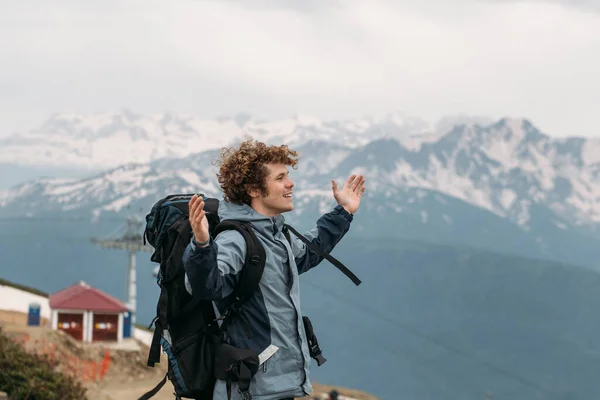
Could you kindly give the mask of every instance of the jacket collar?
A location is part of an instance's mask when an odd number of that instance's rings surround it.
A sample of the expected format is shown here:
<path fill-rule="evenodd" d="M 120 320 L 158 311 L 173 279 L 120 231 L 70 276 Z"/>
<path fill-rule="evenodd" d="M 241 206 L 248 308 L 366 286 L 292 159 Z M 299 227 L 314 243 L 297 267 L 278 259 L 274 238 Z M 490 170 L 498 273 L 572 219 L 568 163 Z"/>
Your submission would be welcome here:
<path fill-rule="evenodd" d="M 218 212 L 220 220 L 232 219 L 251 222 L 256 230 L 267 236 L 274 237 L 277 233 L 281 231 L 285 223 L 285 218 L 281 214 L 271 217 L 266 216 L 258 212 L 247 204 L 238 204 L 220 200 Z"/>

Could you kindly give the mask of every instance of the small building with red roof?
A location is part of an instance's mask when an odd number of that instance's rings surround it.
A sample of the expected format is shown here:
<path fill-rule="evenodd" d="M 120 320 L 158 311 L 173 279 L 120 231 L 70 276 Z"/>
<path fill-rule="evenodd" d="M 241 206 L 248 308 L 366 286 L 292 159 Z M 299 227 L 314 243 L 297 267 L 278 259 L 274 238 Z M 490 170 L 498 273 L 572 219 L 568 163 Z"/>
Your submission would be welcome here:
<path fill-rule="evenodd" d="M 82 281 L 76 284 L 59 291 L 49 296 L 49 304 L 51 311 L 51 323 L 53 329 L 61 330 L 78 340 L 85 342 L 95 342 L 100 341 L 121 342 L 123 338 L 124 317 L 129 311 L 125 304 L 117 299 Z"/>

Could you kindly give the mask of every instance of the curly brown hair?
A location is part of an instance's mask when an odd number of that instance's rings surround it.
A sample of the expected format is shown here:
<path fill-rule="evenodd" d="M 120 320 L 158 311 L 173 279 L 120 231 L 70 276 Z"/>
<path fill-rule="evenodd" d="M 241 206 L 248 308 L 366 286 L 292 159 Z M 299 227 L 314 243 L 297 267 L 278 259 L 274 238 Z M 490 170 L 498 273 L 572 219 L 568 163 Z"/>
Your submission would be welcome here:
<path fill-rule="evenodd" d="M 237 147 L 222 148 L 220 159 L 216 162 L 220 167 L 217 177 L 226 201 L 239 204 L 243 203 L 250 204 L 251 198 L 247 191 L 257 189 L 264 195 L 268 195 L 266 184 L 266 178 L 268 174 L 268 170 L 265 164 L 272 163 L 281 163 L 296 169 L 298 162 L 298 152 L 291 149 L 286 145 L 274 146 L 268 146 L 249 137 Z"/>

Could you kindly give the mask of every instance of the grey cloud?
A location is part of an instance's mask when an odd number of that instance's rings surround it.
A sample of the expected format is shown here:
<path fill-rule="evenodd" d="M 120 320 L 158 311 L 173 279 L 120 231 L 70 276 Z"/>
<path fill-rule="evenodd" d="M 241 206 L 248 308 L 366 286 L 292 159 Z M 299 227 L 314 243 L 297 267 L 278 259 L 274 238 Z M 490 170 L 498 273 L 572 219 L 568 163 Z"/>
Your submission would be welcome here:
<path fill-rule="evenodd" d="M 313 13 L 318 12 L 326 8 L 333 8 L 342 6 L 343 4 L 342 0 L 196 0 L 202 2 L 209 2 L 230 3 L 238 5 L 248 9 L 281 9 L 292 10 L 304 13 Z"/>
<path fill-rule="evenodd" d="M 552 4 L 559 4 L 566 7 L 572 7 L 583 11 L 587 11 L 600 12 L 600 0 L 532 0 L 527 2 L 543 3 Z M 500 3 L 513 3 L 524 2 L 527 0 L 479 0 L 482 1 L 488 1 Z"/>
<path fill-rule="evenodd" d="M 314 12 L 326 8 L 343 7 L 343 0 L 198 0 L 201 1 L 214 1 L 234 3 L 247 8 L 264 9 L 289 9 L 304 12 Z M 559 4 L 568 7 L 572 7 L 588 11 L 595 11 L 600 12 L 600 0 L 429 0 L 427 5 L 423 4 L 423 6 L 429 7 L 433 4 L 440 4 L 462 6 L 471 3 L 507 3 L 530 2 L 555 4 Z M 385 0 L 392 5 L 415 5 L 416 2 L 409 0 Z"/>
<path fill-rule="evenodd" d="M 235 114 L 242 110 L 262 118 L 278 118 L 301 112 L 325 118 L 348 117 L 399 110 L 431 120 L 446 114 L 525 115 L 548 133 L 598 135 L 594 115 L 598 107 L 600 55 L 594 35 L 600 36 L 595 14 L 581 14 L 553 9 L 549 18 L 541 19 L 533 8 L 517 14 L 509 26 L 506 19 L 515 16 L 508 10 L 470 10 L 474 4 L 519 0 L 432 0 L 420 3 L 408 0 L 193 0 L 169 3 L 160 0 L 100 1 L 58 0 L 51 5 L 38 1 L 35 8 L 15 1 L 0 14 L 0 133 L 34 128 L 56 111 L 88 112 L 111 111 L 125 106 L 141 114 L 168 111 L 189 113 L 205 117 Z M 578 6 L 594 4 L 580 0 Z M 539 17 L 540 24 L 527 23 Z"/>

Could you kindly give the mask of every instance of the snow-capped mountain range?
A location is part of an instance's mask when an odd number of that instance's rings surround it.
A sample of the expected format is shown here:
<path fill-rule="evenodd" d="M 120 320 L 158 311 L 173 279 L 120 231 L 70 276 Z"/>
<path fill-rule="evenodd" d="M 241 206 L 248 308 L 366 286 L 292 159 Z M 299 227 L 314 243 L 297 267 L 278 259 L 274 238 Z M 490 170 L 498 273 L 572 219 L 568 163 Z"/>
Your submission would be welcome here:
<path fill-rule="evenodd" d="M 382 343 L 381 352 L 371 352 L 370 345 L 353 354 L 367 354 L 365 367 L 356 374 L 334 368 L 335 379 L 353 379 L 390 356 L 396 371 L 412 364 L 419 373 L 402 381 L 416 394 L 439 398 L 460 386 L 462 397 L 485 395 L 481 388 L 510 387 L 507 393 L 519 390 L 522 398 L 543 398 L 549 392 L 576 396 L 595 392 L 594 380 L 581 381 L 580 366 L 596 365 L 598 319 L 593 316 L 598 300 L 594 293 L 597 275 L 571 264 L 600 269 L 600 141 L 580 138 L 554 139 L 539 131 L 529 120 L 520 119 L 445 121 L 433 127 L 389 116 L 387 125 L 380 120 L 376 128 L 349 129 L 325 130 L 321 122 L 299 124 L 305 136 L 293 136 L 295 125 L 254 131 L 253 137 L 293 143 L 301 155 L 299 168 L 291 171 L 296 209 L 285 218 L 300 230 L 312 227 L 319 214 L 333 208 L 330 179 L 342 181 L 353 171 L 366 174 L 367 192 L 349 233 L 333 254 L 364 280 L 359 291 L 334 268 L 325 266 L 303 278 L 304 310 L 321 329 L 332 354 L 343 354 L 355 342 Z M 51 292 L 63 288 L 66 281 L 84 279 L 116 296 L 124 293 L 129 253 L 97 247 L 90 238 L 117 238 L 123 231 L 124 216 L 135 214 L 143 217 L 157 200 L 171 193 L 199 192 L 220 197 L 213 163 L 221 145 L 241 139 L 244 126 L 267 124 L 247 121 L 213 122 L 214 126 L 238 126 L 208 134 L 204 148 L 181 148 L 182 136 L 170 132 L 155 140 L 174 140 L 172 158 L 162 145 L 146 153 L 147 159 L 134 159 L 131 130 L 103 139 L 79 139 L 74 128 L 47 134 L 44 140 L 64 141 L 44 162 L 30 158 L 43 144 L 22 144 L 20 162 L 67 163 L 76 152 L 70 144 L 105 140 L 115 158 L 94 151 L 109 166 L 84 178 L 37 178 L 0 192 L 0 252 L 3 258 L 4 277 Z M 138 322 L 144 323 L 154 317 L 157 291 L 150 254 L 138 254 Z M 465 246 L 563 261 L 565 265 L 467 250 Z M 396 381 L 384 388 L 381 398 L 393 398 L 398 386 Z M 357 357 L 337 360 L 340 365 L 362 365 Z M 386 322 L 385 336 L 377 328 L 383 317 L 393 314 Z M 340 343 L 341 330 L 352 331 L 355 335 Z M 152 138 L 138 140 L 139 148 L 153 144 Z M 72 165 L 84 167 L 91 158 L 82 158 Z M 555 376 L 565 377 L 558 386 L 552 384 Z M 459 364 L 462 376 L 451 373 Z M 79 126 L 94 125 L 83 118 Z M 444 243 L 434 247 L 422 241 Z M 87 133 L 97 138 L 98 129 Z M 0 143 L 0 153 L 9 154 Z M 441 385 L 430 385 L 437 377 Z"/>
<path fill-rule="evenodd" d="M 294 142 L 302 156 L 299 171 L 291 171 L 296 183 L 294 216 L 314 216 L 332 207 L 330 179 L 342 181 L 352 172 L 363 172 L 367 178 L 367 195 L 357 229 L 380 231 L 382 236 L 396 235 L 444 241 L 449 240 L 543 256 L 561 252 L 560 259 L 571 261 L 570 252 L 595 248 L 600 220 L 600 141 L 580 138 L 554 139 L 542 133 L 526 119 L 505 119 L 482 125 L 475 123 L 456 125 L 444 134 L 437 133 L 416 122 L 394 123 L 395 129 L 356 128 L 359 124 L 348 125 L 316 122 L 297 125 L 300 135 L 294 136 L 292 131 L 266 129 L 267 124 L 231 120 L 216 123 L 209 136 L 213 141 L 208 149 L 197 152 L 190 145 L 184 157 L 160 158 L 150 162 L 128 163 L 86 179 L 37 179 L 3 192 L 0 196 L 0 216 L 35 215 L 62 212 L 99 218 L 116 213 L 146 210 L 159 198 L 175 192 L 202 192 L 211 196 L 220 196 L 212 163 L 221 146 L 242 138 L 234 124 L 264 128 L 249 131 L 258 139 Z M 86 141 L 86 129 L 77 130 L 71 127 L 69 132 L 79 132 L 79 140 Z M 155 137 L 145 130 L 144 140 Z M 47 137 L 63 137 L 57 132 Z M 73 136 L 63 133 L 65 140 Z"/>
<path fill-rule="evenodd" d="M 55 115 L 39 128 L 29 132 L 16 134 L 0 140 L 0 163 L 6 163 L 22 165 L 83 167 L 88 169 L 109 168 L 128 163 L 144 163 L 163 158 L 180 158 L 191 154 L 222 147 L 233 143 L 245 134 L 266 142 L 284 141 L 292 146 L 316 139 L 342 142 L 351 147 L 361 146 L 377 138 L 386 137 L 404 138 L 416 133 L 432 132 L 449 124 L 448 118 L 441 119 L 436 128 L 421 119 L 394 113 L 379 119 L 368 117 L 353 120 L 329 121 L 298 115 L 284 120 L 264 121 L 245 114 L 215 119 L 203 119 L 192 116 L 169 114 L 144 116 L 125 110 L 119 112 L 85 115 L 64 113 Z M 451 121 L 458 117 L 451 117 Z"/>

